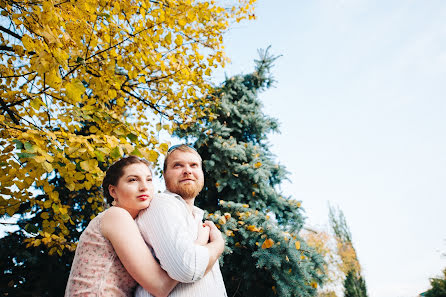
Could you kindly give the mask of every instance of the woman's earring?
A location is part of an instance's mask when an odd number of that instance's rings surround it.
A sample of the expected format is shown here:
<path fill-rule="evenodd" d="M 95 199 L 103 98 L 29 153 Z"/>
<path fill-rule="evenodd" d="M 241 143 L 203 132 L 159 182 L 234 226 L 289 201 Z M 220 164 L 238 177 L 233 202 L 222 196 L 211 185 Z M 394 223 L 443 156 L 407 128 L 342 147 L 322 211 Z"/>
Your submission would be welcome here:
<path fill-rule="evenodd" d="M 113 206 L 117 205 L 116 204 L 116 201 L 114 199 L 111 204 Z"/>

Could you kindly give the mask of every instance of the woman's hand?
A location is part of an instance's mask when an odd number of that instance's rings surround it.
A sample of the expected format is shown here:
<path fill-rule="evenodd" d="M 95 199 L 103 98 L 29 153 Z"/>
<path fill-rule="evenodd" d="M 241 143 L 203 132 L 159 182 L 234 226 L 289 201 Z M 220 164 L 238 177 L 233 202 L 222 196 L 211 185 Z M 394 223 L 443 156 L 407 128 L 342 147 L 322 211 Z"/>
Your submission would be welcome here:
<path fill-rule="evenodd" d="M 205 221 L 205 225 L 209 227 L 210 228 L 209 235 L 209 241 L 212 242 L 218 242 L 221 247 L 222 250 L 220 251 L 223 251 L 224 245 L 225 243 L 221 232 L 212 221 Z"/>
<path fill-rule="evenodd" d="M 198 233 L 196 241 L 195 239 L 195 244 L 202 245 L 206 245 L 209 241 L 210 227 L 204 223 L 198 225 Z"/>

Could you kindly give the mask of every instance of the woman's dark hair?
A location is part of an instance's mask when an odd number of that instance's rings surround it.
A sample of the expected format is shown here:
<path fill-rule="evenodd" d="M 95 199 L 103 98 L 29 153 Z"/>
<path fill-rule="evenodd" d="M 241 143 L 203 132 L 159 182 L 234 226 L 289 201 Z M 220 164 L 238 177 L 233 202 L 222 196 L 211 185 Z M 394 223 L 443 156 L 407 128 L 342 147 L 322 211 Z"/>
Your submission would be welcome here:
<path fill-rule="evenodd" d="M 103 192 L 107 203 L 110 204 L 113 202 L 114 198 L 110 195 L 109 190 L 109 185 L 113 185 L 116 186 L 119 180 L 123 174 L 124 168 L 132 164 L 142 163 L 148 166 L 149 169 L 151 169 L 151 165 L 148 161 L 135 156 L 129 156 L 121 159 L 117 161 L 108 168 L 105 176 L 102 183 Z"/>

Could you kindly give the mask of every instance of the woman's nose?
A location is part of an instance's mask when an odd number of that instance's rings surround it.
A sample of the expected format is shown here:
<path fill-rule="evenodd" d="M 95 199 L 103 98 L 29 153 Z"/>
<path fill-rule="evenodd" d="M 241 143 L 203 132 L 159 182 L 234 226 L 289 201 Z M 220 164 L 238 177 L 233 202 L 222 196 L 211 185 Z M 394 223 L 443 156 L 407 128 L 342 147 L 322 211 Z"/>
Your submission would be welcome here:
<path fill-rule="evenodd" d="M 142 181 L 140 184 L 140 190 L 146 190 L 148 187 L 148 183 L 150 182 L 146 181 Z"/>

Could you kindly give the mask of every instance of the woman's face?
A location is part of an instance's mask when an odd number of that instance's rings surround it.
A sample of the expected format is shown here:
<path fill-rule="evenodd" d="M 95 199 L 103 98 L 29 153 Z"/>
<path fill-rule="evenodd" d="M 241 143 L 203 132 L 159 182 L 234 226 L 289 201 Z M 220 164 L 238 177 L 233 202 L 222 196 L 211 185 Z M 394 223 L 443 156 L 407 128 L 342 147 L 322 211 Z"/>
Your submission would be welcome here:
<path fill-rule="evenodd" d="M 131 164 L 123 168 L 123 173 L 116 185 L 109 185 L 109 192 L 116 202 L 115 206 L 117 206 L 125 209 L 135 218 L 139 212 L 139 211 L 148 207 L 154 195 L 154 189 L 152 181 L 152 172 L 146 164 L 142 163 L 134 163 L 136 164 Z"/>

